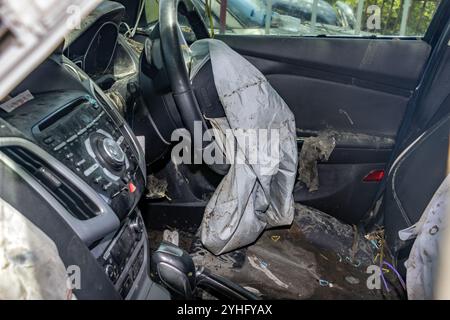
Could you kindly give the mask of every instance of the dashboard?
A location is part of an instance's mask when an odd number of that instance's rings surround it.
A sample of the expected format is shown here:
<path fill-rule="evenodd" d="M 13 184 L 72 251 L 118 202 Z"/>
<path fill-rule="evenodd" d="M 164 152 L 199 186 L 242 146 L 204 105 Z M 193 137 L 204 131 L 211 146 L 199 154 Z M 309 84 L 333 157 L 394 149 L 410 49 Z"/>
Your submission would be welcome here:
<path fill-rule="evenodd" d="M 18 107 L 7 111 L 0 108 L 0 175 L 2 179 L 0 186 L 0 197 L 15 207 L 53 240 L 66 267 L 77 265 L 82 271 L 81 287 L 73 290 L 78 299 L 170 299 L 168 292 L 154 283 L 149 276 L 149 250 L 148 237 L 138 205 L 146 188 L 146 164 L 143 149 L 133 132 L 114 103 L 96 82 L 96 77 L 110 67 L 118 74 L 125 74 L 123 82 L 134 79 L 126 73 L 138 58 L 134 49 L 130 48 L 117 30 L 124 13 L 124 8 L 120 4 L 105 0 L 87 20 L 87 24 L 68 40 L 69 46 L 55 52 L 10 93 L 13 97 L 25 93 L 30 97 Z M 119 61 L 116 67 L 114 59 Z"/>
<path fill-rule="evenodd" d="M 158 298 L 169 298 L 168 293 L 150 280 L 149 273 L 149 250 L 148 239 L 138 204 L 145 190 L 146 176 L 145 156 L 139 143 L 129 126 L 104 93 L 80 68 L 60 54 L 54 54 L 32 73 L 13 93 L 28 90 L 33 98 L 10 112 L 0 110 L 0 173 L 2 180 L 0 196 L 13 205 L 53 239 L 66 266 L 75 265 L 80 266 L 86 276 L 82 278 L 82 289 L 73 291 L 78 298 L 147 299 L 154 294 Z"/>

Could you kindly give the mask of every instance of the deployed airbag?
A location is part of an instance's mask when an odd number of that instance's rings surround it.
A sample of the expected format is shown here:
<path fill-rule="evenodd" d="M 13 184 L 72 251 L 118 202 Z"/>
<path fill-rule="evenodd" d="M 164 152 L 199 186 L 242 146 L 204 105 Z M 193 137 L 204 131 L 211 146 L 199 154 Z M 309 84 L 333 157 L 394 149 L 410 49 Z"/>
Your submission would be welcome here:
<path fill-rule="evenodd" d="M 295 119 L 289 108 L 263 75 L 252 64 L 221 41 L 208 39 L 195 42 L 191 49 L 195 58 L 191 70 L 198 70 L 205 63 L 205 59 L 211 59 L 215 85 L 227 118 L 211 119 L 220 142 L 226 139 L 226 143 L 218 143 L 231 168 L 218 187 L 207 205 L 201 227 L 201 239 L 205 247 L 217 255 L 222 254 L 253 243 L 266 228 L 288 225 L 292 223 L 294 211 L 293 192 L 298 162 Z"/>
<path fill-rule="evenodd" d="M 59 256 L 56 246 L 52 240 L 8 203 L 0 198 L 0 300 L 30 300 L 41 299 L 64 300 L 72 297 L 68 285 L 68 278 L 65 267 Z"/>
<path fill-rule="evenodd" d="M 408 297 L 411 300 L 434 299 L 436 275 L 438 274 L 439 258 L 442 254 L 442 250 L 448 249 L 448 243 L 442 243 L 443 235 L 448 227 L 448 221 L 450 214 L 450 175 L 448 175 L 436 192 L 428 205 L 419 221 L 409 228 L 399 231 L 399 238 L 404 241 L 416 238 L 412 248 L 408 259 L 405 264 L 407 271 L 406 282 Z"/>

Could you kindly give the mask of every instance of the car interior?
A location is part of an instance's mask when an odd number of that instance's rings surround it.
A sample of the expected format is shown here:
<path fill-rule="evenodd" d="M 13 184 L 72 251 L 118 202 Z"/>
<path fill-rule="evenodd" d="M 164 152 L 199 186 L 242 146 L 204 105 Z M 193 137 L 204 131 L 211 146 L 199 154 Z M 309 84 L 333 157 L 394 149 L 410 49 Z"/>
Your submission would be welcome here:
<path fill-rule="evenodd" d="M 293 36 L 289 34 L 246 34 L 219 32 L 220 22 L 213 22 L 202 0 L 159 0 L 153 6 L 147 1 L 104 1 L 84 19 L 81 28 L 70 32 L 63 44 L 10 93 L 11 98 L 27 91 L 35 97 L 10 113 L 0 108 L 0 198 L 8 202 L 54 241 L 64 266 L 77 265 L 82 269 L 81 287 L 72 291 L 78 299 L 114 299 L 137 300 L 159 299 L 234 300 L 284 299 L 406 299 L 405 268 L 414 240 L 401 241 L 397 233 L 418 222 L 431 199 L 450 171 L 449 153 L 450 119 L 450 3 L 442 0 L 423 36 L 321 35 L 315 36 Z M 189 46 L 208 37 L 223 42 L 259 70 L 287 105 L 294 116 L 300 170 L 293 189 L 293 224 L 268 229 L 253 243 L 217 256 L 202 245 L 200 231 L 205 210 L 212 196 L 230 168 L 218 165 L 173 163 L 171 153 L 175 145 L 171 133 L 180 128 L 195 136 L 195 122 L 200 122 L 204 131 L 212 127 L 211 118 L 227 117 L 214 84 L 213 60 L 207 60 L 193 77 L 190 73 Z M 383 270 L 381 287 L 373 289 L 367 281 L 373 264 Z M 153 21 L 147 21 L 151 10 L 159 11 Z"/>

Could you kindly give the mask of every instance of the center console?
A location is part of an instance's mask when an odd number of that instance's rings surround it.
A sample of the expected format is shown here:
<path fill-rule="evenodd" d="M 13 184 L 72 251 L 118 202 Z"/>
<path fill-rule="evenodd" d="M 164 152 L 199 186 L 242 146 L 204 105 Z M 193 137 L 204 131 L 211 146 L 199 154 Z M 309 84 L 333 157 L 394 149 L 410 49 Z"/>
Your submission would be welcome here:
<path fill-rule="evenodd" d="M 144 260 L 146 259 L 147 245 L 147 239 L 143 221 L 141 216 L 136 212 L 129 217 L 113 240 L 98 258 L 99 263 L 103 266 L 105 272 L 118 291 L 122 298 L 127 298 L 136 281 L 144 271 Z"/>
<path fill-rule="evenodd" d="M 130 135 L 116 124 L 113 119 L 95 99 L 87 94 L 72 98 L 56 110 L 51 110 L 49 114 L 31 128 L 32 136 L 40 146 L 69 168 L 106 200 L 113 210 L 122 220 L 136 204 L 142 194 L 144 183 L 144 175 L 143 170 L 139 165 L 139 155 L 136 146 L 132 143 Z"/>

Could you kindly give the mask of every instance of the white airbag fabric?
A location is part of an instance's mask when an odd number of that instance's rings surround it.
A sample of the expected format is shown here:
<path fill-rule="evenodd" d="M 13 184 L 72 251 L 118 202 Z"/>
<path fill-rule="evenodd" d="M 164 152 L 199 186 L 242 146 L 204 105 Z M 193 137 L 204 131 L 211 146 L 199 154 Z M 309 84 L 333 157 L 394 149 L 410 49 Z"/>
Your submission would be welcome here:
<path fill-rule="evenodd" d="M 435 277 L 438 273 L 439 258 L 442 254 L 441 250 L 446 248 L 441 244 L 443 235 L 448 227 L 448 220 L 450 216 L 450 175 L 448 175 L 436 192 L 428 205 L 419 221 L 414 225 L 406 229 L 399 231 L 399 235 L 400 239 L 406 241 L 416 237 L 408 259 L 405 264 L 407 271 L 406 282 L 408 297 L 411 300 L 434 299 L 434 293 Z"/>
<path fill-rule="evenodd" d="M 67 285 L 67 275 L 65 267 L 60 258 L 56 247 L 53 241 L 49 238 L 39 229 L 4 200 L 0 199 L 0 300 L 45 299 L 65 299 L 70 298 L 70 292 Z"/>
<path fill-rule="evenodd" d="M 231 131 L 236 144 L 230 160 L 230 150 L 224 150 L 231 165 L 229 171 L 220 184 L 207 205 L 201 227 L 201 239 L 205 247 L 217 255 L 234 250 L 254 242 L 266 228 L 288 225 L 292 223 L 294 211 L 293 192 L 298 161 L 295 119 L 290 109 L 261 73 L 252 64 L 221 41 L 208 39 L 195 42 L 191 48 L 194 54 L 198 53 L 206 58 L 194 60 L 198 64 L 191 67 L 197 71 L 205 59 L 211 59 L 215 85 L 227 119 L 213 119 L 215 130 L 221 131 L 222 136 Z M 244 133 L 252 131 L 258 133 L 262 129 L 267 129 L 267 137 L 258 136 L 258 145 L 250 144 L 236 137 L 241 128 Z M 256 156 L 257 162 L 249 161 L 249 155 Z M 276 141 L 276 143 L 264 143 L 263 139 L 267 142 Z M 240 161 L 238 157 L 243 157 L 245 161 Z M 226 149 L 229 145 L 221 146 Z"/>

